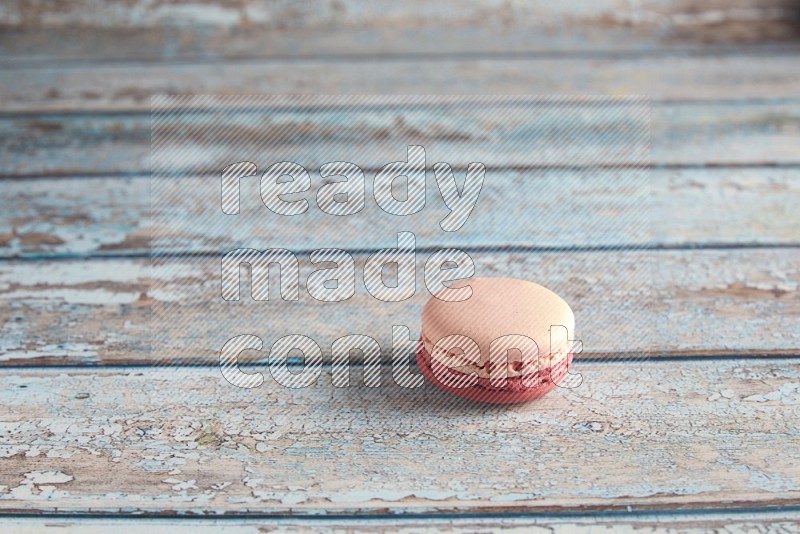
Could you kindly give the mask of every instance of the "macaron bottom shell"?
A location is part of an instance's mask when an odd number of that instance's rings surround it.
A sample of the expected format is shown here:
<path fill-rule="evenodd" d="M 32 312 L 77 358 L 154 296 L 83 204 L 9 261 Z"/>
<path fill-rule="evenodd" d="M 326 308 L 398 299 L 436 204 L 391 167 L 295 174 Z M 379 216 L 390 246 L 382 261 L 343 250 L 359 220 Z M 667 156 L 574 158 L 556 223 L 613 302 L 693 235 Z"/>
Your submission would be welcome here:
<path fill-rule="evenodd" d="M 558 383 L 566 376 L 573 359 L 573 353 L 568 353 L 566 358 L 557 364 L 553 369 L 548 368 L 538 371 L 540 376 L 537 381 L 537 385 L 531 386 L 524 384 L 522 380 L 529 377 L 514 377 L 508 378 L 504 387 L 497 387 L 490 384 L 488 379 L 478 379 L 477 383 L 464 387 L 453 387 L 442 382 L 433 371 L 431 356 L 420 339 L 419 346 L 416 357 L 417 365 L 424 376 L 435 385 L 441 389 L 457 396 L 481 402 L 500 404 L 520 403 L 539 398 L 556 388 Z M 457 371 L 445 370 L 451 374 L 458 375 Z"/>

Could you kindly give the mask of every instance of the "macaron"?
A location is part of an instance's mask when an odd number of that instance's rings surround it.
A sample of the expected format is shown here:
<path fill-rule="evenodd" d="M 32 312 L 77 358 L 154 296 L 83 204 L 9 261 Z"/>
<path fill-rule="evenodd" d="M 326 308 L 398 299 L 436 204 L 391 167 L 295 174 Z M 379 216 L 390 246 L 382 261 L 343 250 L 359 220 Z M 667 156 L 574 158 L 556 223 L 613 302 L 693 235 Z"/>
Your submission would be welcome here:
<path fill-rule="evenodd" d="M 430 298 L 423 310 L 421 334 L 417 354 L 417 364 L 424 376 L 440 388 L 461 397 L 491 403 L 517 403 L 540 397 L 553 390 L 566 375 L 573 359 L 572 344 L 569 338 L 574 338 L 575 318 L 570 306 L 554 292 L 533 282 L 510 278 L 476 277 L 458 281 L 450 285 L 450 289 L 471 287 L 471 295 L 463 301 L 447 301 L 456 294 L 445 289 Z M 466 290 L 457 297 L 461 298 L 470 291 Z"/>

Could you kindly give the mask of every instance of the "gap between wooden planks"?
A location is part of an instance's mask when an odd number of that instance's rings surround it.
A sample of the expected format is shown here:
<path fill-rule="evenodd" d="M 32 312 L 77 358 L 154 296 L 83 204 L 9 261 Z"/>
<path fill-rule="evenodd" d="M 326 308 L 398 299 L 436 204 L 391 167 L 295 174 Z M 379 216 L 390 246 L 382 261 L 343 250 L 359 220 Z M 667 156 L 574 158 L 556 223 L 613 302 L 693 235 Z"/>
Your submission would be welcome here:
<path fill-rule="evenodd" d="M 2 360 L 4 365 L 218 364 L 218 351 L 229 338 L 246 332 L 261 336 L 267 350 L 281 335 L 302 334 L 313 338 L 328 356 L 332 341 L 345 334 L 370 334 L 386 352 L 390 350 L 392 324 L 408 326 L 412 336 L 418 334 L 421 309 L 428 295 L 420 278 L 425 255 L 418 255 L 418 291 L 412 299 L 394 304 L 377 301 L 358 284 L 354 298 L 340 303 L 323 303 L 310 298 L 303 285 L 313 267 L 302 258 L 300 274 L 300 301 L 240 302 L 234 307 L 219 298 L 219 260 L 213 257 L 187 260 L 155 281 L 147 259 L 116 259 L 81 261 L 9 261 L 0 263 L 0 323 L 4 325 Z M 800 249 L 743 249 L 715 250 L 638 250 L 599 252 L 473 252 L 478 275 L 507 276 L 535 280 L 561 294 L 574 309 L 577 317 L 577 338 L 584 342 L 584 356 L 609 358 L 728 354 L 761 356 L 795 355 L 800 342 L 797 326 L 800 315 L 799 263 Z M 166 326 L 181 336 L 153 336 Z M 253 353 L 246 358 L 264 362 L 267 353 Z M 357 257 L 356 269 L 363 268 L 364 254 Z M 150 323 L 150 313 L 155 310 L 158 321 Z"/>
<path fill-rule="evenodd" d="M 741 507 L 794 506 L 800 504 L 797 428 L 800 406 L 800 370 L 793 361 L 744 360 L 718 361 L 593 363 L 581 365 L 585 383 L 573 390 L 559 390 L 535 403 L 498 407 L 476 404 L 443 394 L 428 384 L 412 390 L 390 385 L 378 388 L 333 388 L 326 374 L 311 388 L 288 390 L 269 380 L 255 391 L 235 388 L 221 378 L 217 370 L 185 368 L 10 370 L 0 375 L 3 443 L 0 461 L 0 509 L 16 513 L 301 514 L 371 514 L 515 512 L 548 513 L 669 509 L 729 510 Z"/>
<path fill-rule="evenodd" d="M 293 533 L 298 532 L 333 533 L 387 532 L 414 533 L 444 530 L 460 534 L 485 533 L 501 531 L 511 534 L 593 534 L 601 528 L 624 533 L 646 532 L 651 534 L 680 532 L 686 534 L 700 534 L 710 532 L 790 532 L 800 527 L 800 514 L 794 511 L 754 511 L 749 508 L 712 513 L 687 511 L 658 514 L 638 514 L 634 512 L 622 512 L 608 515 L 586 514 L 575 514 L 564 517 L 540 514 L 441 514 L 440 518 L 432 515 L 417 517 L 405 515 L 399 517 L 309 518 L 213 518 L 132 516 L 92 514 L 88 517 L 69 513 L 62 516 L 17 517 L 5 519 L 0 531 L 15 534 L 26 534 L 34 532 L 55 532 L 63 534 L 104 534 L 111 531 L 121 534 L 134 534 L 151 529 L 163 534 L 182 533 L 189 529 L 198 534 L 224 532 L 260 534 L 272 531 Z"/>

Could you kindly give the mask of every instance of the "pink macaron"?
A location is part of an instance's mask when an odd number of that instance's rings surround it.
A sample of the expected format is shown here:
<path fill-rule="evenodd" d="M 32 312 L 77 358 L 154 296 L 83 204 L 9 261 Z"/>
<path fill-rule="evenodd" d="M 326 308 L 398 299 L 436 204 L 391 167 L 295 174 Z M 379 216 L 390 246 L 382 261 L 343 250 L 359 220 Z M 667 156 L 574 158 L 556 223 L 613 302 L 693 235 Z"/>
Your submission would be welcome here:
<path fill-rule="evenodd" d="M 491 403 L 517 403 L 540 397 L 553 390 L 566 376 L 573 357 L 572 348 L 575 320 L 571 308 L 563 299 L 547 288 L 529 281 L 505 278 L 477 277 L 456 282 L 429 300 L 423 311 L 422 329 L 417 356 L 418 366 L 426 378 L 442 389 L 461 397 Z M 454 294 L 453 289 L 471 287 L 471 295 L 466 300 L 448 301 Z"/>

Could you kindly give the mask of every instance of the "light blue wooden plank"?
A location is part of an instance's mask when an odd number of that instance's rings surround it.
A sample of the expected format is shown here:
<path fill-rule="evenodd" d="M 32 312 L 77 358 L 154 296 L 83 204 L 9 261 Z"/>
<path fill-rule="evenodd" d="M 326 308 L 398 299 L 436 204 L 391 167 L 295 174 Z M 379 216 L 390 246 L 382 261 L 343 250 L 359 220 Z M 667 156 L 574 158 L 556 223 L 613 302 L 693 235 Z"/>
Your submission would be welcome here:
<path fill-rule="evenodd" d="M 598 164 L 642 160 L 635 154 L 626 153 L 625 149 L 641 147 L 637 129 L 642 125 L 634 105 L 619 106 L 616 113 L 593 109 L 583 119 L 577 106 L 568 113 L 576 123 L 570 124 L 555 107 L 545 112 L 481 109 L 465 111 L 434 106 L 423 113 L 397 109 L 316 113 L 262 112 L 186 118 L 171 121 L 176 131 L 187 129 L 186 136 L 171 139 L 179 151 L 167 162 L 172 169 L 217 172 L 232 162 L 250 158 L 265 167 L 271 162 L 292 159 L 311 170 L 327 161 L 347 160 L 371 170 L 405 156 L 406 145 L 416 143 L 429 147 L 431 160 L 463 165 L 476 160 L 492 166 Z M 800 105 L 795 102 L 762 102 L 652 105 L 650 161 L 656 165 L 800 164 L 797 148 Z M 150 117 L 146 114 L 88 114 L 0 116 L 0 174 L 5 175 L 67 175 L 140 174 L 150 172 Z M 625 128 L 635 127 L 627 144 L 591 127 Z M 222 134 L 240 140 L 236 147 L 226 147 L 209 140 Z M 578 148 L 571 149 L 568 140 L 573 134 Z M 459 149 L 468 144 L 474 148 L 467 153 Z M 189 135 L 191 126 L 199 129 Z M 497 120 L 485 120 L 494 114 Z"/>
<path fill-rule="evenodd" d="M 293 333 L 313 336 L 327 358 L 333 340 L 352 333 L 374 336 L 388 356 L 392 347 L 391 325 L 405 324 L 415 337 L 419 332 L 422 308 L 430 295 L 423 282 L 424 264 L 430 253 L 417 254 L 417 292 L 407 301 L 386 303 L 368 295 L 361 282 L 366 254 L 355 255 L 357 291 L 347 302 L 323 303 L 310 297 L 304 284 L 314 268 L 308 261 L 308 254 L 300 254 L 299 301 L 225 302 L 219 297 L 220 267 L 218 258 L 172 261 L 170 269 L 152 269 L 148 259 L 121 259 L 61 261 L 0 261 L 0 361 L 3 365 L 150 364 L 154 363 L 217 365 L 220 348 L 234 335 L 251 332 L 261 336 L 267 349 L 280 337 Z M 727 250 L 697 250 L 542 253 L 492 251 L 472 254 L 477 275 L 514 277 L 538 282 L 560 294 L 575 311 L 577 337 L 584 342 L 584 357 L 698 357 L 740 355 L 759 357 L 796 356 L 800 333 L 796 327 L 800 313 L 800 249 L 743 249 Z M 251 356 L 266 358 L 267 352 Z"/>
<path fill-rule="evenodd" d="M 326 372 L 312 388 L 285 390 L 269 378 L 260 389 L 246 390 L 230 386 L 215 369 L 140 368 L 104 370 L 15 370 L 0 374 L 2 448 L 0 510 L 30 513 L 69 513 L 244 514 L 383 515 L 500 512 L 534 514 L 612 512 L 669 508 L 726 510 L 797 506 L 800 487 L 797 470 L 800 370 L 794 361 L 746 360 L 583 364 L 584 384 L 573 390 L 557 390 L 537 402 L 501 408 L 447 398 L 428 385 L 410 391 L 390 383 L 381 388 L 333 388 Z"/>
<path fill-rule="evenodd" d="M 210 224 L 222 217 L 219 207 L 219 181 L 216 177 L 174 183 L 183 188 L 169 214 L 157 218 L 181 243 L 180 251 L 220 253 L 224 247 L 248 246 L 262 249 L 282 246 L 302 251 L 331 246 L 348 249 L 375 248 L 387 243 L 399 230 L 414 231 L 420 246 L 433 247 L 591 247 L 682 246 L 779 245 L 798 244 L 800 220 L 794 207 L 800 204 L 800 183 L 797 169 L 757 168 L 718 168 L 654 169 L 647 172 L 558 170 L 488 171 L 482 193 L 468 221 L 459 232 L 441 232 L 440 221 L 448 214 L 432 175 L 428 180 L 427 206 L 414 216 L 396 217 L 379 210 L 372 194 L 372 175 L 368 175 L 365 210 L 349 217 L 335 217 L 319 210 L 315 193 L 324 181 L 318 176 L 313 177 L 307 214 L 285 218 L 270 212 L 261 203 L 257 177 L 243 180 L 241 196 L 243 226 Z M 3 198 L 8 208 L 0 212 L 0 255 L 7 257 L 40 257 L 148 254 L 153 221 L 150 209 L 150 182 L 148 178 L 110 178 L 60 178 L 36 180 L 7 180 L 3 185 Z"/>

